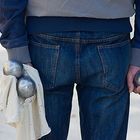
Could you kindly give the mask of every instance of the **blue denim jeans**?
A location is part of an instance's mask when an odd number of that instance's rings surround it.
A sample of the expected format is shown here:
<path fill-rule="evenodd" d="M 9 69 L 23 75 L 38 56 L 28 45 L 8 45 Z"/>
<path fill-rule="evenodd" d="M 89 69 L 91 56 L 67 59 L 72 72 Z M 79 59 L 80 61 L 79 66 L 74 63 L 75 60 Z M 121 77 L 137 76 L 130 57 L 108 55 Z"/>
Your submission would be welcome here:
<path fill-rule="evenodd" d="M 130 38 L 129 34 L 125 33 L 92 32 L 86 32 L 68 31 L 66 32 L 60 32 L 40 34 L 33 34 L 29 35 L 29 48 L 31 56 L 33 66 L 38 70 L 43 84 L 44 92 L 45 104 L 46 118 L 51 129 L 52 130 L 50 134 L 42 138 L 41 140 L 66 140 L 68 133 L 73 93 L 74 83 L 76 86 L 80 111 L 80 121 L 82 140 L 126 140 L 127 126 L 128 122 L 129 106 L 129 95 L 126 78 L 130 61 L 131 55 L 131 47 Z"/>

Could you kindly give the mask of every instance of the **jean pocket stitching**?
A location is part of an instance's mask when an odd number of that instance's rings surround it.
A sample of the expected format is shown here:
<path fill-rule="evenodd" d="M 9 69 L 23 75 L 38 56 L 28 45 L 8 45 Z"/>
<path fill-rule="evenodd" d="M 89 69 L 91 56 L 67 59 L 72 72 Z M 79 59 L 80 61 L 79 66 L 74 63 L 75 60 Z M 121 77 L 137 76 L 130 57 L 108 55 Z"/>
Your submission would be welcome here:
<path fill-rule="evenodd" d="M 51 89 L 54 88 L 55 84 L 56 75 L 57 69 L 57 63 L 58 63 L 60 46 L 57 48 L 42 48 L 43 49 L 48 49 L 53 50 L 53 56 L 52 57 L 53 61 L 52 59 L 52 64 L 50 68 L 48 75 L 46 71 L 45 73 L 47 65 L 44 63 L 45 65 L 41 68 L 44 70 L 41 70 L 45 75 L 47 78 L 49 73 L 50 77 L 49 75 L 50 78 L 48 79 L 50 79 L 48 83 L 45 82 L 44 85 L 45 83 L 45 87 L 49 89 L 50 87 Z M 35 55 L 34 57 L 34 61 L 37 61 L 37 57 Z M 31 45 L 34 46 L 34 44 Z M 40 48 L 38 48 L 38 49 L 42 49 Z M 47 50 L 45 51 L 49 52 Z M 32 48 L 35 49 L 36 49 L 36 48 Z"/>
<path fill-rule="evenodd" d="M 119 39 L 120 38 L 126 36 L 123 34 L 119 35 L 116 35 L 109 37 L 110 36 L 106 37 L 97 39 L 90 39 L 84 40 L 86 39 L 81 39 L 81 41 L 83 44 L 86 43 L 104 43 L 108 41 L 114 41 Z"/>
<path fill-rule="evenodd" d="M 45 44 L 36 42 L 31 40 L 30 43 L 31 44 L 32 44 L 39 47 L 46 48 L 58 49 L 60 46 L 60 45 L 46 44 L 48 43 Z"/>
<path fill-rule="evenodd" d="M 56 50 L 54 58 L 55 58 L 54 64 L 52 68 L 52 75 L 53 77 L 51 89 L 52 88 L 56 85 L 55 84 L 56 77 L 57 67 L 59 55 L 59 50 L 60 49 Z"/>
<path fill-rule="evenodd" d="M 103 56 L 104 54 L 100 51 L 105 48 L 98 46 L 97 46 L 100 58 L 102 62 L 102 66 L 104 70 L 104 79 L 103 77 L 104 81 L 104 87 L 107 89 L 111 90 L 115 92 L 119 92 L 121 89 L 122 91 L 122 89 L 124 86 L 124 84 L 120 85 L 122 86 L 117 87 L 108 81 L 107 75 L 108 73 L 108 69 L 107 71 L 108 67 L 105 63 L 106 63 L 104 60 Z M 126 40 L 123 44 L 124 47 L 125 45 L 126 44 L 130 42 L 127 41 Z"/>
<path fill-rule="evenodd" d="M 98 48 L 98 51 L 101 62 L 104 74 L 103 77 L 103 87 L 110 90 L 117 92 L 118 90 L 115 86 L 110 83 L 108 85 L 107 75 L 108 71 L 107 70 L 107 66 L 104 61 L 103 57 L 100 50 L 100 47 L 96 47 Z"/>
<path fill-rule="evenodd" d="M 106 65 L 105 67 L 104 61 L 101 54 L 100 49 L 101 48 L 97 47 L 98 52 L 101 62 L 102 68 L 104 73 L 103 80 L 103 84 L 104 88 L 106 84 L 106 80 L 105 77 L 107 76 L 105 76 L 107 72 L 106 69 Z"/>
<path fill-rule="evenodd" d="M 106 41 L 115 40 L 123 36 L 124 38 L 125 35 L 129 35 L 127 34 L 117 34 L 119 35 L 108 36 L 104 38 L 100 39 L 87 39 L 89 40 L 81 39 L 82 44 L 83 43 L 85 43 L 90 42 L 88 43 L 92 42 L 90 43 L 97 43 L 95 42 L 99 43 L 97 42 L 101 43 Z M 38 36 L 43 38 L 46 39 L 47 38 L 56 40 L 60 40 L 61 39 L 65 41 L 72 41 L 70 40 L 74 41 L 77 41 L 78 39 L 79 38 L 72 39 L 74 38 L 68 37 L 57 36 L 52 34 L 47 33 L 43 34 L 39 33 L 41 34 L 38 34 Z"/>
<path fill-rule="evenodd" d="M 116 92 L 118 91 L 118 88 L 115 87 L 111 82 L 109 85 L 106 79 L 105 84 L 105 88 Z M 122 85 L 119 89 L 122 89 L 123 86 Z"/>
<path fill-rule="evenodd" d="M 104 48 L 110 48 L 123 47 L 131 41 L 129 40 L 125 40 L 125 41 L 113 44 L 105 45 L 100 45 L 97 47 L 101 49 Z"/>

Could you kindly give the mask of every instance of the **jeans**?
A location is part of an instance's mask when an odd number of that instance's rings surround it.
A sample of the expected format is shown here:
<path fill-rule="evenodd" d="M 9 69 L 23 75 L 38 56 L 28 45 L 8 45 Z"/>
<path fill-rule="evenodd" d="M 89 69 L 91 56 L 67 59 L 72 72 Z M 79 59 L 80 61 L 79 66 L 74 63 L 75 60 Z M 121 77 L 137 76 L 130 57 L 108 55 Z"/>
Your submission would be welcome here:
<path fill-rule="evenodd" d="M 50 134 L 40 139 L 43 140 L 66 140 L 67 138 L 69 126 L 71 110 L 74 84 L 76 84 L 76 88 L 78 96 L 79 109 L 82 140 L 126 140 L 127 126 L 128 122 L 129 108 L 129 93 L 126 78 L 131 57 L 131 46 L 130 35 L 126 33 L 93 32 L 87 32 L 83 31 L 79 32 L 75 31 L 69 31 L 65 32 L 61 32 L 37 34 L 29 34 L 29 49 L 32 61 L 33 66 L 38 69 L 43 86 L 44 90 L 45 109 L 46 113 L 46 118 L 51 129 L 52 130 Z"/>

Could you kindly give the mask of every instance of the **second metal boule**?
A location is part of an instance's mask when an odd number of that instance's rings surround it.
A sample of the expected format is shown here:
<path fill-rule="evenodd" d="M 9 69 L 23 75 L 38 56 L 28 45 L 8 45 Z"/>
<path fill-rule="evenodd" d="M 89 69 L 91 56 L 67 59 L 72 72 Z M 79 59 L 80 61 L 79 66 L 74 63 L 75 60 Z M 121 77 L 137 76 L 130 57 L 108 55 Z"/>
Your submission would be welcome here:
<path fill-rule="evenodd" d="M 19 96 L 23 98 L 27 98 L 31 97 L 35 95 L 37 90 L 36 91 L 36 86 L 34 81 L 28 76 L 25 76 L 21 78 L 18 80 L 17 87 L 17 89 Z"/>

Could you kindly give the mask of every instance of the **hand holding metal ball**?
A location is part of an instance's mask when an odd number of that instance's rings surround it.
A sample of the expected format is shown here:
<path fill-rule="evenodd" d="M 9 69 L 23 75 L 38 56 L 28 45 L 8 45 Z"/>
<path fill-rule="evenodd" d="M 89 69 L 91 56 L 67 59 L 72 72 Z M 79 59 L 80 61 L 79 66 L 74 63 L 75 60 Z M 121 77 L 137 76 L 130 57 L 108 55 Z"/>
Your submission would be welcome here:
<path fill-rule="evenodd" d="M 134 84 L 136 87 L 140 86 L 140 71 L 138 71 L 135 76 L 134 79 Z"/>
<path fill-rule="evenodd" d="M 16 61 L 15 61 L 9 60 L 11 61 L 6 61 L 8 62 L 4 63 L 3 68 L 3 73 L 6 75 L 12 75 L 16 77 L 16 78 L 20 78 L 23 74 L 23 66 L 20 62 Z"/>
<path fill-rule="evenodd" d="M 6 75 L 11 75 L 15 76 L 18 80 L 17 85 L 17 91 L 19 96 L 25 99 L 30 97 L 36 94 L 36 87 L 35 83 L 31 78 L 24 70 L 23 64 L 19 62 L 15 61 L 10 61 L 12 60 L 8 61 L 4 64 L 3 69 L 3 73 Z"/>

